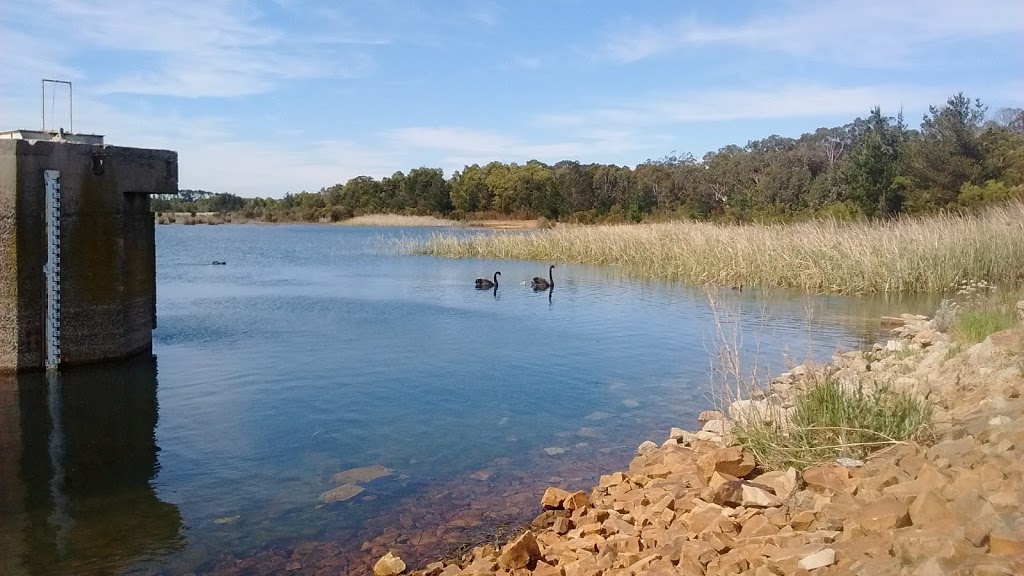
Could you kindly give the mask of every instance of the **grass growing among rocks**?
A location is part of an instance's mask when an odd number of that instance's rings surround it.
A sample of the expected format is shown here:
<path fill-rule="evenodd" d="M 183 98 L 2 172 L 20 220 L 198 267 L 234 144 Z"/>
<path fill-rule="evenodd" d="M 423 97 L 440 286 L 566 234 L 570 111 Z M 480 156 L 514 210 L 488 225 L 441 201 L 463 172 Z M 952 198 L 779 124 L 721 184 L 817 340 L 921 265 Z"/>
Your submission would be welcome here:
<path fill-rule="evenodd" d="M 772 469 L 784 469 L 791 466 L 802 470 L 814 464 L 845 457 L 862 459 L 874 450 L 906 440 L 920 438 L 929 427 L 932 415 L 931 404 L 906 392 L 880 386 L 872 392 L 844 387 L 834 379 L 828 377 L 810 382 L 810 386 L 795 396 L 793 409 L 787 413 L 780 409 L 775 414 L 761 415 L 737 422 L 734 432 L 739 443 L 752 453 L 762 466 Z"/>
<path fill-rule="evenodd" d="M 969 310 L 962 312 L 955 324 L 953 330 L 954 334 L 958 339 L 972 343 L 980 342 L 993 333 L 1011 328 L 1017 325 L 1017 320 L 1013 311 L 1002 306 L 998 307 Z"/>
<path fill-rule="evenodd" d="M 679 222 L 654 224 L 558 227 L 551 230 L 461 238 L 451 235 L 437 235 L 426 244 L 412 247 L 415 252 L 445 257 L 514 259 L 616 265 L 635 275 L 674 279 L 703 284 L 740 284 L 796 288 L 819 293 L 942 292 L 970 277 L 1006 285 L 1017 283 L 1024 260 L 1024 203 L 1013 202 L 977 214 L 957 215 L 952 214 L 869 223 L 847 223 L 829 219 L 786 225 L 724 225 L 701 222 Z"/>

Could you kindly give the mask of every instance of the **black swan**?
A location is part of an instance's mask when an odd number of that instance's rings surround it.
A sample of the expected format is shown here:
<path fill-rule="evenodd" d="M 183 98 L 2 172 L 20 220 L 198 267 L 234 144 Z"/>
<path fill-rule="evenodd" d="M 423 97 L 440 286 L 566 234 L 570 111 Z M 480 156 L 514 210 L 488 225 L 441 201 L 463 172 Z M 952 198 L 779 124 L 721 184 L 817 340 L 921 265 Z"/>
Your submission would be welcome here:
<path fill-rule="evenodd" d="M 554 265 L 549 266 L 549 279 L 545 279 L 541 277 L 534 277 L 531 282 L 531 285 L 534 290 L 545 290 L 554 287 L 553 274 Z"/>
<path fill-rule="evenodd" d="M 475 280 L 475 284 L 476 288 L 481 289 L 491 288 L 492 287 L 497 288 L 498 284 L 498 277 L 502 273 L 499 271 L 493 275 L 493 281 L 489 280 L 485 278 L 479 278 Z"/>

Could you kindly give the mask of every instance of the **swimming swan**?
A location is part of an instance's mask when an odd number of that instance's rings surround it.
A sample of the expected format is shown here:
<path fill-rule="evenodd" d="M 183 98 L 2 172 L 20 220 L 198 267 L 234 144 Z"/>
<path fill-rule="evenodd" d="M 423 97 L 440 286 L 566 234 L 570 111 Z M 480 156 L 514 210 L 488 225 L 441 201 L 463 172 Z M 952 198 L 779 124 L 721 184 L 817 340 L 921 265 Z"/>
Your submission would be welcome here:
<path fill-rule="evenodd" d="M 554 265 L 549 266 L 549 279 L 545 279 L 541 277 L 534 277 L 531 282 L 531 285 L 534 290 L 545 290 L 554 287 L 553 274 Z"/>
<path fill-rule="evenodd" d="M 498 278 L 501 274 L 501 271 L 496 271 L 493 277 L 493 281 L 489 280 L 485 278 L 477 278 L 475 281 L 475 287 L 478 289 L 484 289 L 498 286 Z"/>

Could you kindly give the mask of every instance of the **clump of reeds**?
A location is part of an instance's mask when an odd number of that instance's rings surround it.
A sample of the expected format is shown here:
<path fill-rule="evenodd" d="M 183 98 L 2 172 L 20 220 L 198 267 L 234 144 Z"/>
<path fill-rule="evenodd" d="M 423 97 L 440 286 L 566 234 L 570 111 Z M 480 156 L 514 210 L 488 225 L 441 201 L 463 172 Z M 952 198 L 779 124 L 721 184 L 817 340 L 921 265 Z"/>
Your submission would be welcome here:
<path fill-rule="evenodd" d="M 337 223 L 342 225 L 363 226 L 398 227 L 446 227 L 459 226 L 460 224 L 453 220 L 442 219 L 432 216 L 422 216 L 391 214 L 371 214 L 350 218 Z"/>
<path fill-rule="evenodd" d="M 700 222 L 564 227 L 536 231 L 463 237 L 447 234 L 436 235 L 427 243 L 411 247 L 415 252 L 446 257 L 512 259 L 615 265 L 634 275 L 682 280 L 697 283 L 750 285 L 797 288 L 818 293 L 938 292 L 969 278 L 1004 284 L 1019 283 L 1024 257 L 1024 203 L 1014 202 L 973 214 L 946 214 L 878 222 L 844 222 L 832 219 L 790 224 L 756 224 L 728 225 Z"/>

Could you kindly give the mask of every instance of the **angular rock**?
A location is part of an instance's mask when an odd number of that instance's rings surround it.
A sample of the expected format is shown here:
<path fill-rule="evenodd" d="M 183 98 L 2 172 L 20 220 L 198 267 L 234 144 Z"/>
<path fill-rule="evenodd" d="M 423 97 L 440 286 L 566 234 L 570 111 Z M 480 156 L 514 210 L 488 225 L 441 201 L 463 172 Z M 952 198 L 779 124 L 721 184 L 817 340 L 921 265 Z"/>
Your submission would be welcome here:
<path fill-rule="evenodd" d="M 939 338 L 936 333 L 930 330 L 922 330 L 915 335 L 912 340 L 913 342 L 925 347 L 929 346 Z"/>
<path fill-rule="evenodd" d="M 864 462 L 863 461 L 851 458 L 840 458 L 836 460 L 836 464 L 843 467 L 850 468 L 860 468 L 864 466 Z"/>
<path fill-rule="evenodd" d="M 649 454 L 656 451 L 659 447 L 656 443 L 646 440 L 637 447 L 636 453 L 641 456 Z"/>
<path fill-rule="evenodd" d="M 1000 529 L 989 534 L 989 549 L 991 553 L 1012 556 L 1017 556 L 1024 555 L 1024 533 L 1013 533 L 1008 530 Z"/>
<path fill-rule="evenodd" d="M 715 410 L 701 412 L 698 417 L 698 421 L 703 424 L 710 421 L 715 420 L 725 420 L 725 415 L 721 411 Z"/>
<path fill-rule="evenodd" d="M 729 418 L 734 422 L 740 424 L 773 421 L 778 417 L 780 410 L 772 405 L 766 400 L 739 400 L 732 403 L 728 408 L 729 414 Z"/>
<path fill-rule="evenodd" d="M 586 493 L 582 491 L 578 491 L 564 497 L 562 505 L 566 510 L 576 510 L 586 508 L 590 503 Z"/>
<path fill-rule="evenodd" d="M 544 509 L 558 509 L 562 508 L 564 499 L 571 495 L 566 491 L 556 487 L 548 487 L 544 493 L 541 500 L 541 504 Z"/>
<path fill-rule="evenodd" d="M 778 529 L 762 514 L 758 514 L 744 522 L 737 538 L 743 539 L 767 536 L 772 536 L 778 533 Z"/>
<path fill-rule="evenodd" d="M 679 444 L 691 444 L 696 440 L 696 436 L 691 432 L 678 428 L 672 428 L 669 435 L 669 440 Z"/>
<path fill-rule="evenodd" d="M 497 568 L 497 564 L 493 559 L 485 558 L 478 558 L 463 570 L 456 573 L 462 576 L 481 576 L 494 573 L 495 569 Z"/>
<path fill-rule="evenodd" d="M 853 524 L 869 534 L 885 534 L 894 529 L 901 528 L 911 525 L 911 517 L 907 506 L 891 496 L 885 496 L 873 502 L 858 512 L 851 520 Z"/>
<path fill-rule="evenodd" d="M 821 493 L 835 492 L 852 493 L 856 492 L 856 486 L 851 480 L 850 474 L 848 469 L 844 467 L 830 466 L 814 466 L 804 471 L 803 480 L 807 487 L 816 492 Z"/>
<path fill-rule="evenodd" d="M 912 521 L 915 526 L 924 526 L 953 521 L 953 515 L 948 505 L 944 499 L 936 493 L 930 490 L 926 490 L 917 496 L 909 507 L 909 513 Z"/>
<path fill-rule="evenodd" d="M 790 525 L 794 531 L 804 531 L 808 530 L 810 526 L 816 522 L 816 513 L 812 510 L 803 510 L 793 515 L 790 521 Z"/>
<path fill-rule="evenodd" d="M 743 481 L 727 481 L 714 490 L 712 497 L 712 502 L 720 506 L 728 506 L 733 507 L 742 505 L 743 499 Z"/>
<path fill-rule="evenodd" d="M 738 478 L 742 478 L 749 474 L 755 467 L 755 462 L 753 456 L 738 447 L 731 447 L 714 450 L 700 455 L 697 462 L 700 469 L 706 479 L 710 479 L 712 475 L 716 472 Z"/>
<path fill-rule="evenodd" d="M 763 508 L 780 506 L 782 504 L 776 496 L 760 488 L 747 484 L 743 484 L 741 490 L 741 502 L 743 506 L 750 507 L 758 507 Z"/>
<path fill-rule="evenodd" d="M 793 493 L 799 485 L 798 472 L 791 467 L 786 470 L 784 474 L 773 481 L 772 485 L 774 489 L 776 496 L 782 500 L 788 499 Z"/>
<path fill-rule="evenodd" d="M 804 570 L 813 570 L 830 566 L 835 563 L 836 551 L 830 548 L 826 548 L 820 551 L 802 558 L 798 563 L 798 567 Z"/>
<path fill-rule="evenodd" d="M 729 427 L 728 422 L 724 420 L 719 420 L 710 420 L 703 425 L 702 429 L 696 436 L 699 440 L 702 433 L 723 436 Z"/>
<path fill-rule="evenodd" d="M 695 509 L 686 515 L 686 523 L 689 533 L 698 534 L 702 532 L 709 526 L 716 522 L 722 515 L 723 510 L 722 506 L 714 504 L 705 504 L 701 507 Z"/>
<path fill-rule="evenodd" d="M 396 576 L 404 572 L 406 568 L 406 564 L 402 561 L 400 557 L 395 556 L 389 551 L 386 555 L 379 559 L 375 564 L 373 568 L 374 576 Z"/>
<path fill-rule="evenodd" d="M 974 548 L 963 536 L 963 529 L 958 530 L 948 527 L 940 529 L 927 528 L 923 529 L 913 526 L 891 532 L 894 538 L 893 550 L 897 558 L 907 565 L 917 564 L 929 558 L 946 559 L 952 558 L 958 554 L 965 554 Z"/>
<path fill-rule="evenodd" d="M 707 484 L 710 488 L 715 489 L 728 482 L 737 481 L 738 478 L 716 472 L 714 472 L 709 479 Z"/>
<path fill-rule="evenodd" d="M 536 566 L 532 571 L 532 576 L 561 576 L 561 570 L 557 567 L 551 564 L 549 564 L 543 561 L 538 561 Z"/>
<path fill-rule="evenodd" d="M 498 566 L 505 569 L 513 570 L 527 567 L 533 565 L 537 560 L 541 558 L 541 553 L 535 536 L 531 531 L 526 531 L 503 549 L 498 559 Z"/>

